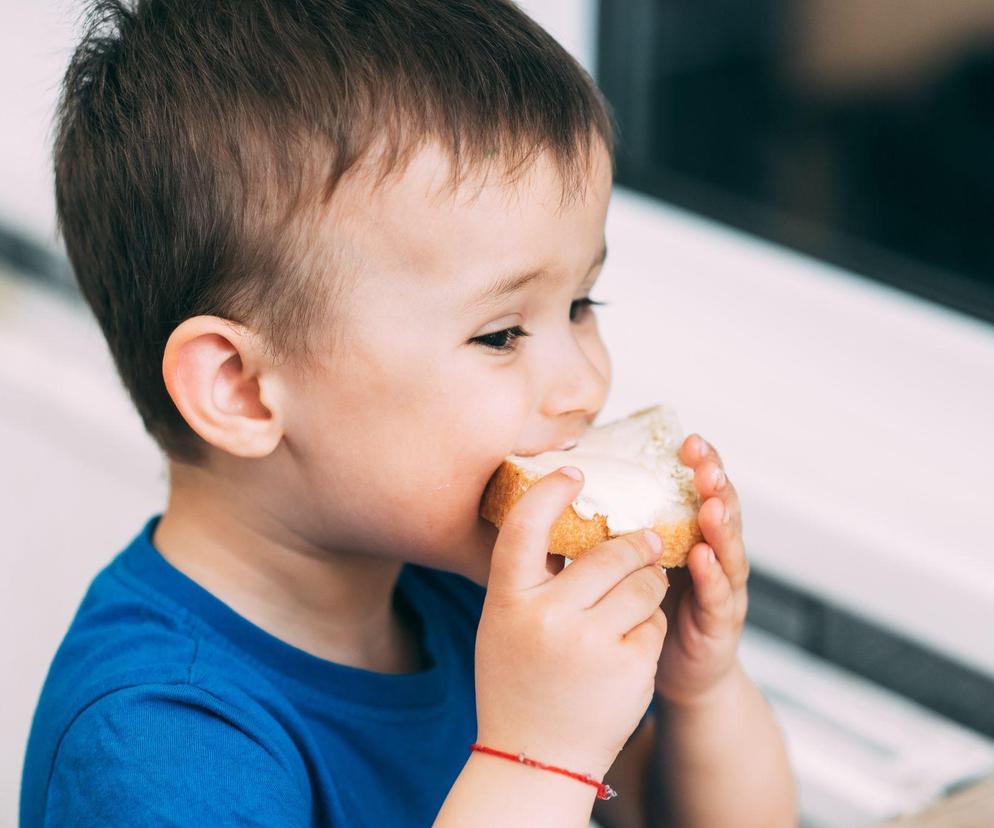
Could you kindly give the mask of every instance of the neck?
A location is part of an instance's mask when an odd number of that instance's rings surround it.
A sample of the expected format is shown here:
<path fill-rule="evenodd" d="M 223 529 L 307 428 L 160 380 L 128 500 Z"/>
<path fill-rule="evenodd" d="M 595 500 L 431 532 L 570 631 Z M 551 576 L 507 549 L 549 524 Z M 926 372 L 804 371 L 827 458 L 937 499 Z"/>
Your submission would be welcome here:
<path fill-rule="evenodd" d="M 238 489 L 221 485 L 204 470 L 171 464 L 169 503 L 153 535 L 153 544 L 171 564 L 251 622 L 280 639 L 317 657 L 378 672 L 410 672 L 421 668 L 415 638 L 392 597 L 403 562 L 319 548 L 257 504 L 246 502 Z"/>

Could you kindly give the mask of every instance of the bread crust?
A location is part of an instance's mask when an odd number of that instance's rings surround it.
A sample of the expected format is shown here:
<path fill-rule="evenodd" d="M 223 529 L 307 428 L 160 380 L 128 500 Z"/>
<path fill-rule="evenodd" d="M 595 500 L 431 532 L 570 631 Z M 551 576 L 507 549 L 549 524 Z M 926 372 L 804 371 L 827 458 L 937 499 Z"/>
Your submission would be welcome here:
<path fill-rule="evenodd" d="M 549 537 L 549 553 L 562 555 L 570 559 L 578 558 L 591 548 L 611 538 L 605 517 L 597 513 L 590 519 L 582 518 L 570 504 L 552 526 Z M 530 478 L 521 467 L 505 460 L 488 483 L 481 502 L 481 516 L 499 528 L 512 507 L 530 486 L 540 478 Z M 695 544 L 704 540 L 697 521 L 697 503 L 686 503 L 690 513 L 686 519 L 649 526 L 663 538 L 664 548 L 660 563 L 667 568 L 685 566 L 688 554 Z"/>

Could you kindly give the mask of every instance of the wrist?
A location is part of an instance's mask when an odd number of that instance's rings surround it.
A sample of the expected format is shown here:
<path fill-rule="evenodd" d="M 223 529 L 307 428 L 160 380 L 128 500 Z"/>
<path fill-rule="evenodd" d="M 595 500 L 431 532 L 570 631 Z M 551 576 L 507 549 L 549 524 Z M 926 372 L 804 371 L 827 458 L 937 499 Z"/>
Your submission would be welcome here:
<path fill-rule="evenodd" d="M 522 762 L 511 760 L 485 751 L 471 750 L 467 765 L 482 765 L 491 774 L 500 774 L 514 781 L 519 790 L 524 786 L 531 788 L 556 791 L 563 796 L 575 798 L 595 800 L 598 792 L 596 786 L 579 780 L 568 775 L 554 772 Z M 585 765 L 565 764 L 559 761 L 544 761 L 541 757 L 524 754 L 528 759 L 534 759 L 541 763 L 562 768 L 583 775 L 589 775 L 590 779 L 596 782 L 603 782 L 604 773 L 596 772 Z"/>
<path fill-rule="evenodd" d="M 655 691 L 656 704 L 664 706 L 668 712 L 677 713 L 681 712 L 690 713 L 725 705 L 738 694 L 749 680 L 737 659 L 728 669 L 705 688 L 690 692 L 673 691 L 657 687 Z"/>
<path fill-rule="evenodd" d="M 598 799 L 610 799 L 617 795 L 615 791 L 599 777 L 589 772 L 580 772 L 551 764 L 526 756 L 523 752 L 515 755 L 477 742 L 470 746 L 471 750 L 500 758 L 552 773 L 556 773 L 575 780 L 591 787 L 595 790 Z"/>
<path fill-rule="evenodd" d="M 597 793 L 594 787 L 570 778 L 476 751 L 470 751 L 469 757 L 447 796 L 433 824 L 434 828 L 455 828 L 468 825 L 486 825 L 495 828 L 516 828 L 522 825 L 588 825 Z"/>
<path fill-rule="evenodd" d="M 477 736 L 476 744 L 515 756 L 522 755 L 531 760 L 588 776 L 601 783 L 617 757 L 617 751 L 594 751 L 585 746 L 569 746 L 547 743 L 533 736 L 529 738 L 507 734 L 498 734 L 490 735 L 486 730 L 479 730 Z M 532 772 L 541 773 L 540 769 L 531 767 Z M 480 750 L 472 753 L 479 754 Z"/>

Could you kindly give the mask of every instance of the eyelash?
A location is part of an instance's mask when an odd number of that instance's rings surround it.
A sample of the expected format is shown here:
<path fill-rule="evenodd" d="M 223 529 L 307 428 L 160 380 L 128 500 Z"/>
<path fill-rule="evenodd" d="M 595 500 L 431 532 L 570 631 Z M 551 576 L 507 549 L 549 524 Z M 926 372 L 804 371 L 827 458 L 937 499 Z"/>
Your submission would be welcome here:
<path fill-rule="evenodd" d="M 472 339 L 471 342 L 478 343 L 490 350 L 502 353 L 510 353 L 516 349 L 515 340 L 532 335 L 519 326 L 514 327 L 495 332 Z M 604 305 L 608 303 L 593 300 L 588 297 L 572 301 L 570 308 L 570 322 L 576 322 L 572 312 L 577 305 L 583 313 L 589 306 L 598 305 Z M 495 337 L 504 339 L 503 344 L 496 344 L 491 341 Z"/>

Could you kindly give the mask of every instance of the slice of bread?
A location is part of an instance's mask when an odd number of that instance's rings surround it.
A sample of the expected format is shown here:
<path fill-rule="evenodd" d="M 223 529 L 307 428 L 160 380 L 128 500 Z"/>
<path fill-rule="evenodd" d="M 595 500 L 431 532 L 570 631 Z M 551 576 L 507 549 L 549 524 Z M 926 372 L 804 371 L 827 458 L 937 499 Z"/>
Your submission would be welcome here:
<path fill-rule="evenodd" d="M 658 405 L 637 411 L 627 417 L 590 429 L 573 449 L 552 451 L 532 456 L 509 455 L 487 484 L 481 503 L 481 516 L 499 528 L 511 507 L 535 481 L 564 465 L 578 466 L 584 473 L 584 484 L 579 496 L 553 524 L 549 539 L 549 552 L 573 559 L 607 539 L 643 528 L 651 528 L 663 538 L 664 550 L 660 563 L 665 567 L 684 566 L 691 547 L 704 540 L 696 520 L 701 501 L 693 482 L 693 470 L 679 461 L 677 454 L 684 437 L 674 410 L 666 406 Z"/>

